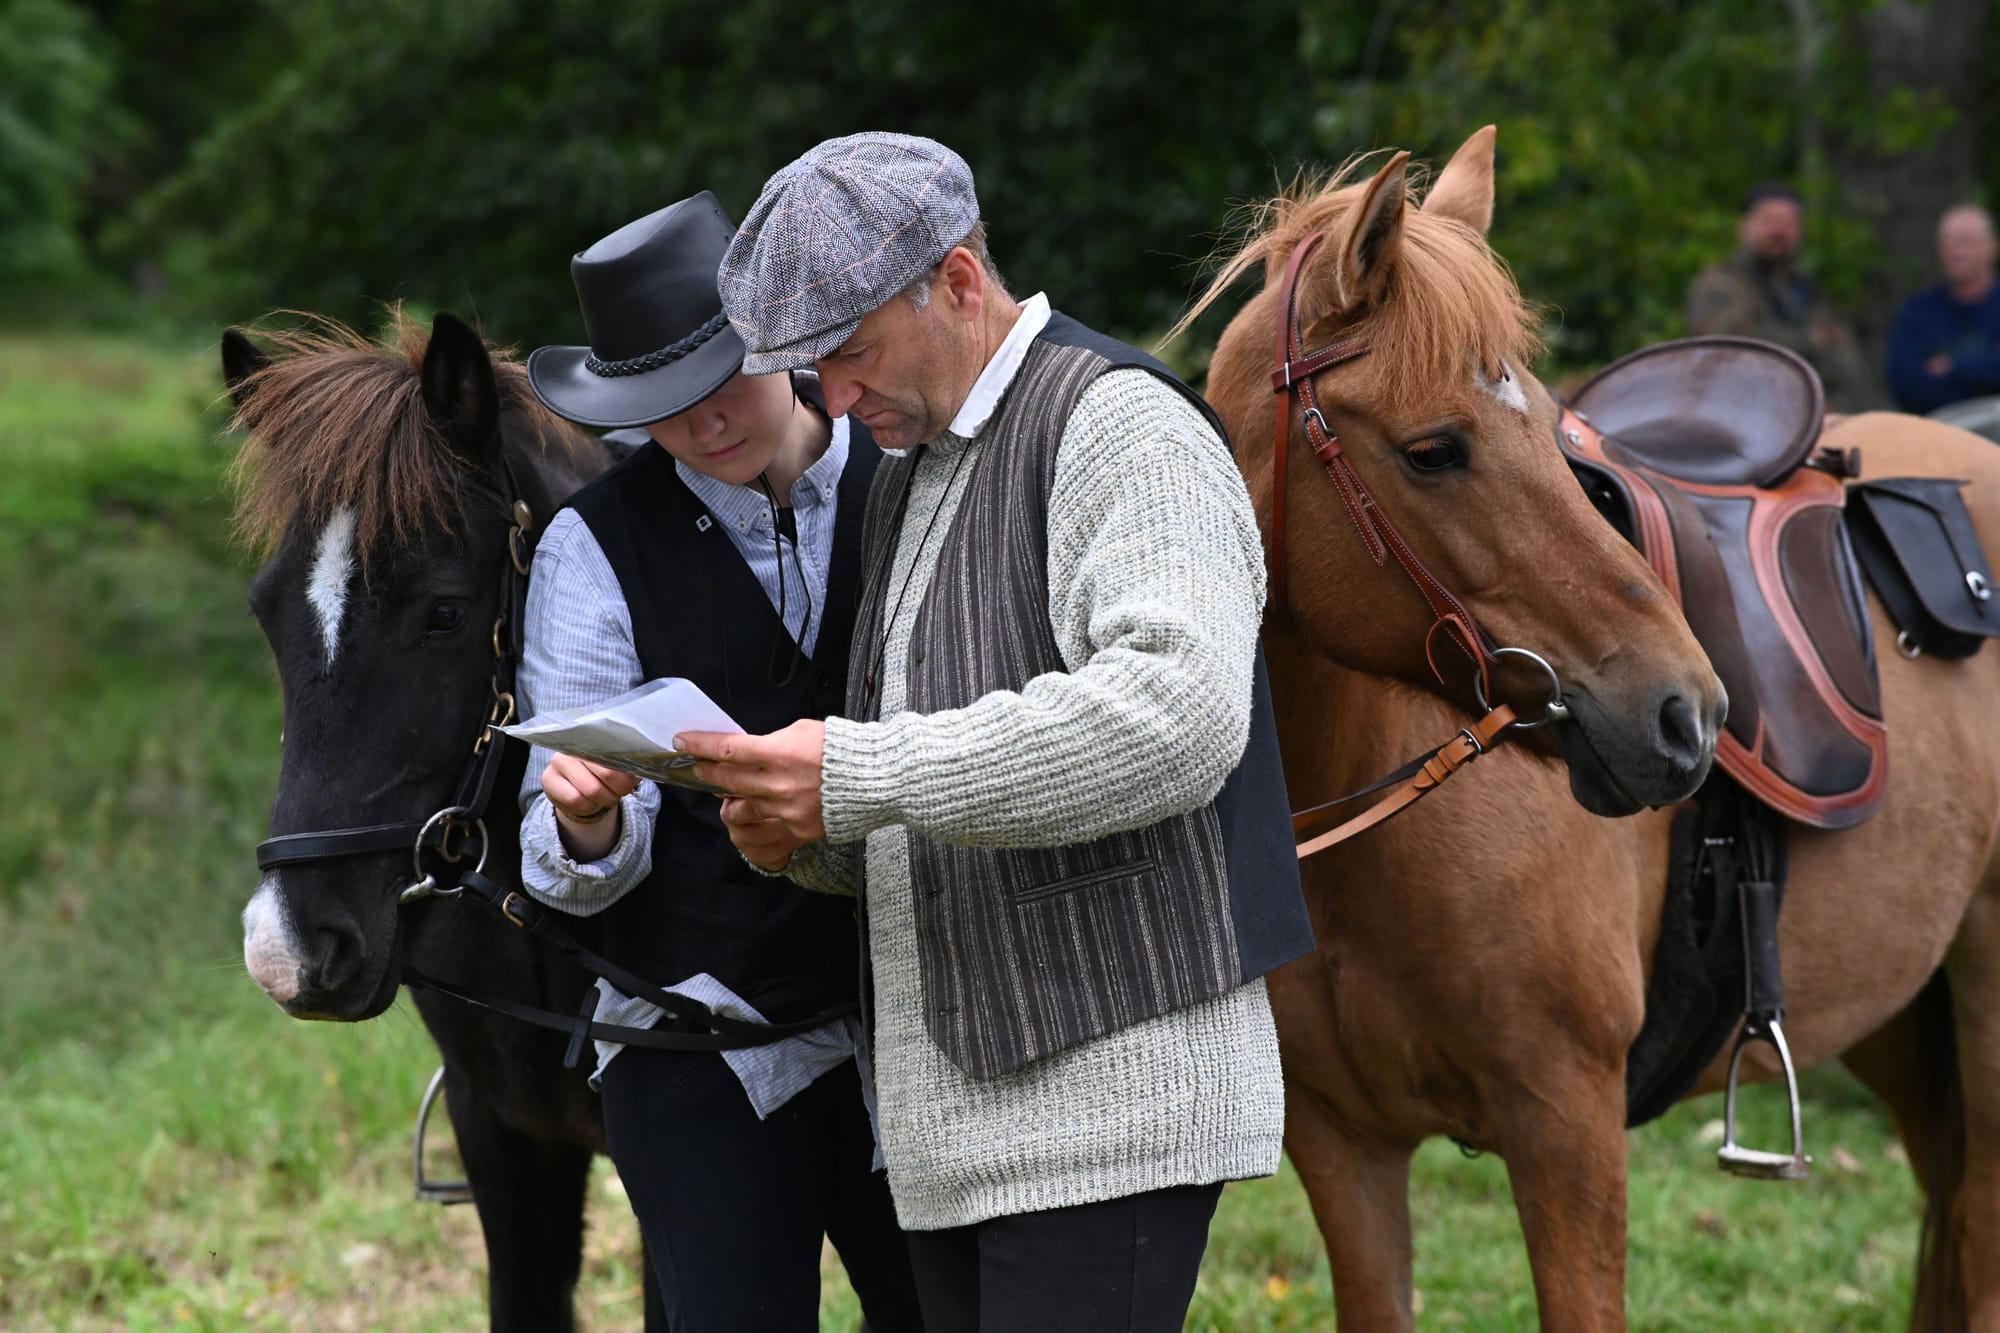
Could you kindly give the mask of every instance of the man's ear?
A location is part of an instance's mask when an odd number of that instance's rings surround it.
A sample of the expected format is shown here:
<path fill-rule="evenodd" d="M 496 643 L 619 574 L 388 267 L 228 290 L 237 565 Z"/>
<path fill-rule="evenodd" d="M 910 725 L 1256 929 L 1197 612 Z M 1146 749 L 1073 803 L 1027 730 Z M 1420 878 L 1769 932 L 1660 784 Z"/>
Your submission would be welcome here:
<path fill-rule="evenodd" d="M 939 264 L 938 290 L 934 292 L 934 299 L 941 295 L 949 301 L 955 314 L 968 322 L 976 321 L 982 315 L 988 292 L 988 283 L 983 266 L 970 250 L 963 246 L 955 246 Z"/>

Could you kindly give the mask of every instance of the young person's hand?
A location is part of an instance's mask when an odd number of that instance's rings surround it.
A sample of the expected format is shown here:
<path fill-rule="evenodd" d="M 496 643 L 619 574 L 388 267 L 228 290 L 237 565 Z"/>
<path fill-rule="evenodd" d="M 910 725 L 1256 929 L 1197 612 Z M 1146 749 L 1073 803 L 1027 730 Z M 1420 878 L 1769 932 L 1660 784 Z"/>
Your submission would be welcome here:
<path fill-rule="evenodd" d="M 559 832 L 566 849 L 581 862 L 599 860 L 618 842 L 620 799 L 638 788 L 638 777 L 574 756 L 556 753 L 542 773 L 541 786 L 554 808 Z"/>
<path fill-rule="evenodd" d="M 760 819 L 779 821 L 800 844 L 824 838 L 820 792 L 825 723 L 807 718 L 766 736 L 690 732 L 675 738 L 675 748 L 698 759 L 693 772 L 700 779 L 744 801 L 737 820 L 746 825 Z"/>

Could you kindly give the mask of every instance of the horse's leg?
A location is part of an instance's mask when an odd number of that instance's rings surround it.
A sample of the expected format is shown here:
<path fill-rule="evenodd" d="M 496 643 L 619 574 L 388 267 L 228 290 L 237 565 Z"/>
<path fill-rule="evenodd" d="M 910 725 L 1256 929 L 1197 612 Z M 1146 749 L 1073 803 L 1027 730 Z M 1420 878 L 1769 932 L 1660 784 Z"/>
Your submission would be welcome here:
<path fill-rule="evenodd" d="M 530 1137 L 504 1125 L 454 1066 L 447 1069 L 446 1092 L 454 1133 L 484 1232 L 487 1257 L 490 1322 L 493 1333 L 566 1333 L 574 1327 L 572 1299 L 581 1266 L 585 1193 L 592 1156 L 588 1150 L 563 1141 Z"/>
<path fill-rule="evenodd" d="M 1965 1109 L 1960 1090 L 1951 988 L 1941 972 L 1908 1007 L 1840 1057 L 1853 1074 L 1888 1107 L 1916 1178 L 1927 1197 L 1911 1328 L 1919 1333 L 1956 1333 L 1967 1325 L 1960 1214 L 1956 1202 L 1965 1172 Z"/>
<path fill-rule="evenodd" d="M 1918 999 L 1839 1057 L 1843 1063 L 1862 1085 L 1882 1101 L 1889 1112 L 1919 1186 L 1928 1193 L 1935 1187 L 1934 1138 L 1941 1109 L 1937 1100 L 1939 1061 L 1955 1061 L 1955 1053 L 1949 1050 L 1950 1026 L 1947 1020 L 1941 1043 L 1923 1011 L 1931 1003 L 1934 991 L 1927 989 Z M 1936 998 L 1948 1007 L 1949 991 L 1941 991 Z"/>
<path fill-rule="evenodd" d="M 1965 1327 L 1981 1331 L 2000 1330 L 2000 885 L 1991 873 L 1967 911 L 1945 963 L 1956 1035 L 1957 1077 L 1947 1084 L 1945 1115 L 1933 1133 L 1935 1185 L 1925 1227 L 1925 1270 L 1919 1275 L 1919 1313 L 1930 1315 L 1927 1305 L 1942 1304 L 1943 1317 L 1932 1317 L 1935 1327 L 1951 1328 L 1958 1311 L 1951 1309 L 1950 1294 L 1963 1294 Z"/>
<path fill-rule="evenodd" d="M 1412 1303 L 1412 1244 L 1408 1196 L 1411 1148 L 1362 1142 L 1349 1134 L 1321 1095 L 1287 1078 L 1286 1152 L 1302 1180 L 1327 1249 L 1332 1274 L 1338 1327 L 1351 1333 L 1407 1333 L 1415 1327 Z"/>
<path fill-rule="evenodd" d="M 1622 1065 L 1604 1068 L 1552 1038 L 1547 1063 L 1534 1071 L 1535 1082 L 1493 1102 L 1498 1150 L 1505 1160 L 1530 1259 L 1542 1328 L 1547 1333 L 1623 1329 L 1627 1204 L 1626 1092 Z"/>

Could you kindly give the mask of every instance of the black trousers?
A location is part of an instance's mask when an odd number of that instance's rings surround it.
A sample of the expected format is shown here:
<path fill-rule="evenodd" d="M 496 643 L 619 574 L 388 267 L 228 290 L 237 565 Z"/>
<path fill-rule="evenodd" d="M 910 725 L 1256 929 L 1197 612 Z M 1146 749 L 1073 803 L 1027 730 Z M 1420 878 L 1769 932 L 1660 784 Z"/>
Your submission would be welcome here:
<path fill-rule="evenodd" d="M 1221 1184 L 1164 1189 L 1092 1204 L 999 1218 L 950 1230 L 908 1233 L 927 1333 L 1178 1333 L 1184 1326 Z"/>
<path fill-rule="evenodd" d="M 905 1333 L 922 1327 L 905 1237 L 896 1223 L 885 1176 L 870 1169 L 874 1143 L 853 1062 L 821 1078 L 760 1122 L 738 1079 L 719 1054 L 654 1051 L 633 1047 L 619 1053 L 602 1075 L 602 1102 L 610 1151 L 637 1217 L 674 1333 L 817 1333 L 822 1237 L 831 1239 L 859 1296 L 871 1333 Z"/>

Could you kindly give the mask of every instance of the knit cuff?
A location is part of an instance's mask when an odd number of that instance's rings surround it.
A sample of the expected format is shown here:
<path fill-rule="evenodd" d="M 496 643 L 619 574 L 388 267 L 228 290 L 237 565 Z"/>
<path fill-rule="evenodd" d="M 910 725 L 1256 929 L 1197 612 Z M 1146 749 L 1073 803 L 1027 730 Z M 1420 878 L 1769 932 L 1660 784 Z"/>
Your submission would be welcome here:
<path fill-rule="evenodd" d="M 857 851 L 849 846 L 836 847 L 823 839 L 802 846 L 793 854 L 784 870 L 775 874 L 811 892 L 840 896 L 853 897 L 857 895 L 856 872 Z M 753 865 L 762 875 L 774 874 Z"/>
<path fill-rule="evenodd" d="M 903 793 L 905 778 L 887 725 L 834 717 L 826 719 L 822 763 L 822 816 L 829 844 L 858 843 L 874 830 L 902 822 L 895 803 Z"/>

